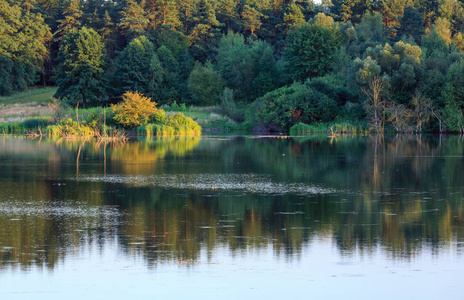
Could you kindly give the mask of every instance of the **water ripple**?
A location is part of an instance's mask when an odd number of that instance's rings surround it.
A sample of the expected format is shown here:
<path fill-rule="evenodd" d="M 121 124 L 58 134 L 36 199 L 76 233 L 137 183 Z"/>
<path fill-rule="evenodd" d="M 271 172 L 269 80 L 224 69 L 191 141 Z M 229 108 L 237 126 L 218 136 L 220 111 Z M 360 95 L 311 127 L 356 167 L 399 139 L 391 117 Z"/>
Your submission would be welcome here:
<path fill-rule="evenodd" d="M 105 182 L 138 186 L 152 186 L 164 188 L 169 188 L 199 190 L 206 190 L 245 191 L 251 193 L 276 194 L 327 194 L 337 192 L 334 189 L 321 187 L 305 183 L 294 183 L 276 182 L 272 180 L 270 176 L 253 174 L 174 174 L 172 175 L 156 175 L 122 176 L 118 175 L 96 176 L 83 176 L 79 177 L 79 181 L 97 182 Z M 76 178 L 70 178 L 72 181 Z"/>

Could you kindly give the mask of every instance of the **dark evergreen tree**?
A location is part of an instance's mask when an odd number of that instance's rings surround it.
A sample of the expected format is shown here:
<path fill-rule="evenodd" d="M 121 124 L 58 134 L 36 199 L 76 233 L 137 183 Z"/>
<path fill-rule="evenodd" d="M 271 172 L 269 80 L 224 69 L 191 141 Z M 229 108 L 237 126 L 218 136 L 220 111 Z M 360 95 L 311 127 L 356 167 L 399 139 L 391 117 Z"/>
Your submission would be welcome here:
<path fill-rule="evenodd" d="M 404 11 L 403 15 L 400 19 L 400 25 L 397 30 L 396 35 L 398 41 L 402 36 L 412 37 L 417 44 L 419 44 L 422 36 L 424 32 L 422 26 L 423 20 L 418 10 L 417 10 L 411 6 L 407 6 Z"/>
<path fill-rule="evenodd" d="M 163 70 L 160 63 L 153 44 L 144 35 L 131 41 L 128 45 L 121 53 L 116 63 L 116 68 L 112 85 L 114 90 L 117 95 L 121 95 L 127 91 L 140 92 L 153 99 L 158 99 L 163 79 Z"/>
<path fill-rule="evenodd" d="M 220 23 L 217 21 L 214 9 L 209 0 L 199 0 L 195 6 L 195 11 L 193 14 L 193 24 L 194 26 L 189 36 L 189 40 L 192 46 L 192 54 L 196 60 L 203 61 L 213 57 L 212 49 L 217 45 L 219 37 L 219 29 Z"/>
<path fill-rule="evenodd" d="M 58 23 L 59 23 L 58 28 L 54 35 L 60 41 L 66 34 L 72 30 L 79 30 L 82 26 L 82 20 L 83 12 L 81 9 L 80 0 L 68 0 L 64 5 L 63 15 L 64 19 L 59 20 Z"/>
<path fill-rule="evenodd" d="M 143 5 L 138 4 L 135 0 L 127 0 L 127 3 L 121 13 L 121 18 L 118 24 L 122 31 L 126 36 L 128 40 L 144 35 L 145 35 L 147 27 L 149 20 L 144 10 Z"/>
<path fill-rule="evenodd" d="M 63 38 L 58 55 L 57 80 L 58 88 L 55 97 L 63 99 L 66 98 L 70 104 L 77 105 L 82 103 L 85 108 L 88 105 L 98 105 L 107 100 L 105 87 L 104 72 L 104 46 L 101 38 L 95 30 L 84 27 L 78 31 L 74 29 L 67 33 Z"/>

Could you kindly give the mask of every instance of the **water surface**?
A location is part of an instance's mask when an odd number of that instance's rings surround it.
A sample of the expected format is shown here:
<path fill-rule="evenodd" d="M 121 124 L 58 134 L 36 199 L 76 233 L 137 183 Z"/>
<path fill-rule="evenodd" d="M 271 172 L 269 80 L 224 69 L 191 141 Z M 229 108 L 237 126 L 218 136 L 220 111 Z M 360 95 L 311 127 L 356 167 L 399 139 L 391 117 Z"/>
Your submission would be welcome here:
<path fill-rule="evenodd" d="M 439 137 L 406 136 L 389 138 L 361 137 L 340 137 L 331 140 L 323 135 L 305 138 L 246 137 L 165 138 L 131 141 L 121 144 L 58 140 L 33 140 L 5 137 L 0 142 L 0 299 L 114 299 L 150 297 L 164 299 L 235 299 L 239 298 L 296 299 L 393 299 L 435 299 L 439 297 L 462 299 L 464 232 L 464 143 L 459 136 Z"/>

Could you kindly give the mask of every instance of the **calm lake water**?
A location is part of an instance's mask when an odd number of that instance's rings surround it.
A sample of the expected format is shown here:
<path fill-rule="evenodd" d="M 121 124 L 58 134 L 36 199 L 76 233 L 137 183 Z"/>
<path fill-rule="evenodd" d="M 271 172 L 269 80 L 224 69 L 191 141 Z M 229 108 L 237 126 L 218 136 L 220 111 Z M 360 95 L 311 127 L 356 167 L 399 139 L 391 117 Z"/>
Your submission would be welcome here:
<path fill-rule="evenodd" d="M 314 136 L 305 138 L 241 137 L 168 138 L 131 141 L 121 144 L 58 140 L 32 140 L 6 137 L 0 140 L 0 299 L 143 299 L 353 299 L 464 299 L 462 283 L 464 271 L 464 142 L 459 136 L 435 137 L 404 136 L 380 139 L 373 137 L 339 137 L 335 139 Z"/>

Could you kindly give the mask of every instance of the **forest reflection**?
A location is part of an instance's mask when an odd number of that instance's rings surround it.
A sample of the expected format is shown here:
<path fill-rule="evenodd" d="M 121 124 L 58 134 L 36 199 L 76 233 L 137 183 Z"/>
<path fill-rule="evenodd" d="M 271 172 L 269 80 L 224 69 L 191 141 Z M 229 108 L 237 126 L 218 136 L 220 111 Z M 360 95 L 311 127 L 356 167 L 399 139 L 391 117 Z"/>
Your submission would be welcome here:
<path fill-rule="evenodd" d="M 171 261 L 189 261 L 210 260 L 216 248 L 227 247 L 232 254 L 264 250 L 271 246 L 276 256 L 298 259 L 304 248 L 311 247 L 321 239 L 332 240 L 341 255 L 351 255 L 356 252 L 367 255 L 380 248 L 386 256 L 396 259 L 410 259 L 427 249 L 438 255 L 443 251 L 461 251 L 464 244 L 464 211 L 462 178 L 464 142 L 459 136 L 438 137 L 402 136 L 389 138 L 367 137 L 341 137 L 331 140 L 324 136 L 304 138 L 255 138 L 248 137 L 204 138 L 170 138 L 130 141 L 124 144 L 96 143 L 91 141 L 4 139 L 0 144 L 0 268 L 28 268 L 32 266 L 53 268 L 68 256 L 75 256 L 91 245 L 112 245 L 127 255 L 143 256 L 150 265 Z M 243 181 L 258 177 L 257 184 L 267 180 L 278 188 L 271 192 L 243 190 Z M 211 178 L 229 178 L 227 188 L 195 184 L 206 174 Z M 302 192 L 286 191 L 285 185 L 315 186 Z M 151 182 L 133 182 L 131 178 L 151 178 Z"/>

